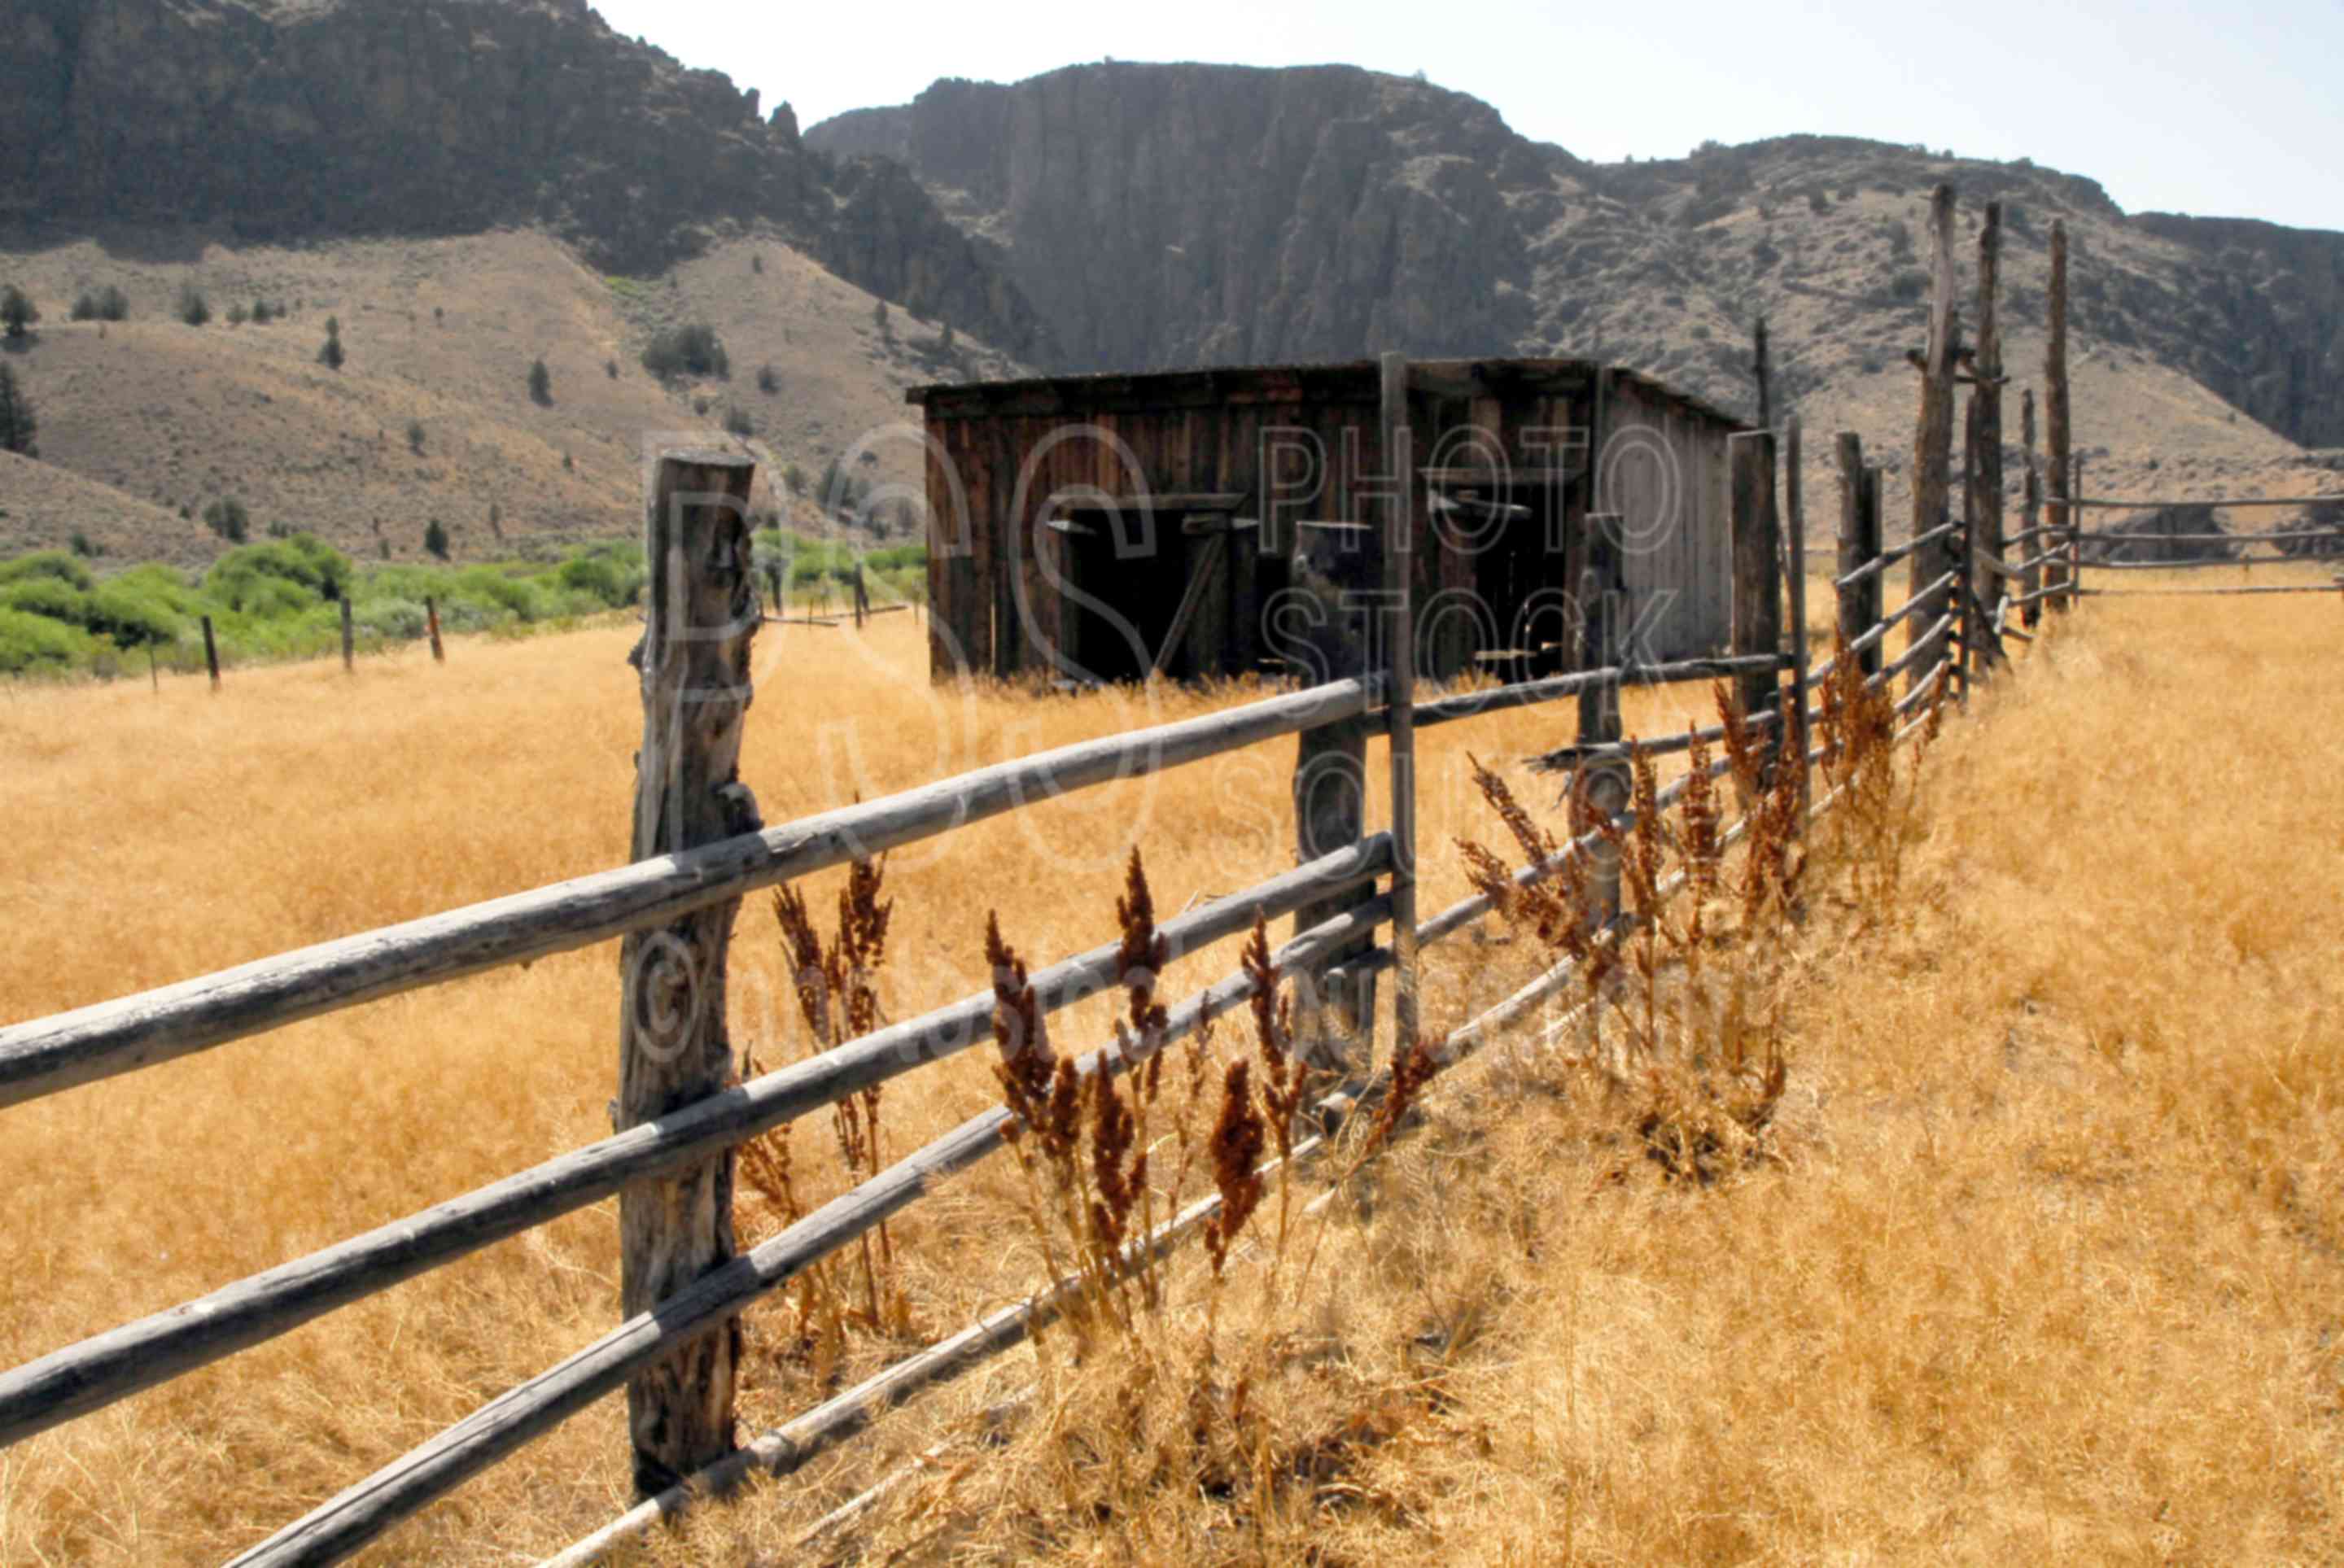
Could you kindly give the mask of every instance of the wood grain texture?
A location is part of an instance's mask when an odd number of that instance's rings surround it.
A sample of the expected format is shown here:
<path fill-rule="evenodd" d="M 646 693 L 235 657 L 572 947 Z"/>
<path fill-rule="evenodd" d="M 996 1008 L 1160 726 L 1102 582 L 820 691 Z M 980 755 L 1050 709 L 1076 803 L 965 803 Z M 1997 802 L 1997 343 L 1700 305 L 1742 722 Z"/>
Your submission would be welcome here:
<path fill-rule="evenodd" d="M 1787 588 L 1792 667 L 1792 689 L 1785 737 L 1793 763 L 1799 767 L 1800 819 L 1803 823 L 1812 798 L 1805 764 L 1809 731 L 1805 715 L 1812 674 L 1806 609 L 1806 549 L 1803 492 L 1803 433 L 1801 422 L 1794 413 L 1785 423 L 1784 507 L 1786 514 L 1781 573 Z"/>
<path fill-rule="evenodd" d="M 644 727 L 637 763 L 631 857 L 636 862 L 715 844 L 762 826 L 737 771 L 743 730 L 751 699 L 750 650 L 762 618 L 752 577 L 749 508 L 754 462 L 717 453 L 662 454 L 656 467 L 644 528 L 646 628 L 631 658 L 639 670 Z M 726 1005 L 729 946 L 738 898 L 701 906 L 659 925 L 631 931 L 621 943 L 618 1081 L 613 1131 L 654 1121 L 722 1090 L 733 1066 Z M 648 1313 L 734 1258 L 732 1151 L 725 1148 L 697 1162 L 629 1184 L 619 1195 L 621 1313 Z M 732 1451 L 739 1329 L 728 1322 L 637 1368 L 628 1381 L 628 1420 L 637 1493 L 648 1496 Z"/>
<path fill-rule="evenodd" d="M 1776 502 L 1774 437 L 1767 431 L 1736 437 L 1731 441 L 1733 574 L 1733 648 L 1738 658 L 1773 656 L 1781 652 L 1783 612 L 1780 522 Z M 1774 671 L 1745 673 L 1736 682 L 1736 701 L 1745 716 L 1774 711 L 1780 700 L 1780 682 Z"/>
<path fill-rule="evenodd" d="M 1968 396 L 1965 427 L 1965 516 L 1969 527 L 1973 592 L 1985 598 L 2000 593 L 1991 569 L 2004 561 L 2003 368 L 1998 309 L 2002 207 L 1996 200 L 1986 205 L 1978 242 L 1976 377 Z M 1979 668 L 1983 650 L 1971 648 L 1972 668 Z"/>
<path fill-rule="evenodd" d="M 2075 523 L 2068 499 L 2075 495 L 2068 357 L 2068 241 L 2064 221 L 2055 220 L 2051 232 L 2046 357 L 2046 464 L 2049 491 L 2046 522 L 2054 529 L 2066 530 Z M 2070 583 L 2072 575 L 2067 562 L 2055 561 L 2044 565 L 2042 585 L 2052 591 L 2043 598 L 2054 609 L 2067 608 L 2068 598 L 2062 590 Z"/>
<path fill-rule="evenodd" d="M 1861 437 L 1854 432 L 1841 432 L 1836 440 L 1840 508 L 1836 565 L 1836 637 L 1844 658 L 1855 639 L 1881 618 L 1881 573 L 1864 570 L 1880 553 L 1880 519 L 1877 508 L 1869 505 Z M 1856 654 L 1867 676 L 1877 669 L 1881 656 L 1870 651 Z"/>
<path fill-rule="evenodd" d="M 1393 1000 L 1394 1051 L 1405 1051 L 1413 1046 L 1419 1030 L 1420 1003 L 1416 948 L 1416 754 L 1413 720 L 1416 666 L 1415 607 L 1422 601 L 1415 580 L 1426 552 L 1420 545 L 1419 521 L 1424 518 L 1416 451 L 1417 431 L 1411 428 L 1408 360 L 1399 353 L 1386 353 L 1380 357 L 1379 426 L 1382 469 L 1393 481 L 1379 508 L 1383 550 L 1381 588 L 1386 598 L 1389 636 L 1382 669 L 1394 864 L 1389 885 L 1397 956 Z"/>
<path fill-rule="evenodd" d="M 1930 312 L 1912 466 L 1914 507 L 1910 531 L 1915 545 L 1909 557 L 1909 585 L 1914 595 L 1953 566 L 1955 555 L 1934 532 L 1949 520 L 1951 454 L 1955 397 L 1955 381 L 1959 330 L 1955 299 L 1954 195 L 1951 186 L 1940 184 L 1932 194 L 1930 215 L 1932 286 Z M 1915 622 L 1915 635 L 1924 635 L 1927 618 Z M 1923 536 L 1930 536 L 1932 543 L 1921 548 Z"/>

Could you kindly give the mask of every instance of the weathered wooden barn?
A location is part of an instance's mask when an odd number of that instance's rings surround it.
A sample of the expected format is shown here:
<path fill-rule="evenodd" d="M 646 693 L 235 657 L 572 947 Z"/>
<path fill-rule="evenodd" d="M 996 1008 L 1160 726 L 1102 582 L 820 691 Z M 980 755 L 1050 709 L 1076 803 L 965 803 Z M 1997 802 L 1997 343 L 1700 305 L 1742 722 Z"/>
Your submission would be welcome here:
<path fill-rule="evenodd" d="M 932 669 L 1091 681 L 1137 678 L 1154 668 L 1177 678 L 1238 673 L 1274 663 L 1278 643 L 1274 615 L 1302 521 L 1373 521 L 1392 466 L 1379 447 L 1379 364 L 1368 362 L 1059 377 L 913 388 L 926 420 Z M 1722 411 L 1634 371 L 1576 359 L 1413 361 L 1407 367 L 1419 663 L 1440 678 L 1483 663 L 1506 676 L 1559 668 L 1573 637 L 1562 597 L 1581 563 L 1590 512 L 1616 514 L 1642 652 L 1670 658 L 1723 652 L 1730 634 L 1727 437 L 1748 427 Z"/>

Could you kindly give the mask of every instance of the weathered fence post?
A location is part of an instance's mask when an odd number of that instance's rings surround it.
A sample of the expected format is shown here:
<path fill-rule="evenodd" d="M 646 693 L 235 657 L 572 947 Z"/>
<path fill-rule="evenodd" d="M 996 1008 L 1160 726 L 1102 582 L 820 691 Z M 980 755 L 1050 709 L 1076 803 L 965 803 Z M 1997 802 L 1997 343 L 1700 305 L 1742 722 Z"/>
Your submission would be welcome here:
<path fill-rule="evenodd" d="M 2034 598 L 2044 578 L 2036 558 L 2046 550 L 2046 536 L 2036 532 L 2042 518 L 2042 477 L 2037 447 L 2035 393 L 2030 387 L 2022 397 L 2022 437 L 2025 457 L 2022 498 L 2022 530 L 2026 541 L 2021 558 L 2029 563 L 2022 568 L 2018 584 L 2021 597 L 2026 600 L 2022 612 L 2023 626 L 2030 630 L 2039 623 L 2041 601 Z"/>
<path fill-rule="evenodd" d="M 1344 522 L 1302 521 L 1295 526 L 1292 586 L 1318 602 L 1314 623 L 1300 639 L 1308 653 L 1297 672 L 1309 685 L 1364 677 L 1368 672 L 1368 630 L 1372 624 L 1362 596 L 1380 585 L 1383 576 L 1378 528 Z M 1292 782 L 1299 864 L 1361 839 L 1364 831 L 1368 719 L 1360 715 L 1300 731 Z M 1296 983 L 1295 1038 L 1306 1060 L 1321 1068 L 1344 1070 L 1367 1064 L 1354 1055 L 1352 1041 L 1370 1041 L 1374 1014 L 1374 977 L 1341 970 L 1344 962 L 1372 947 L 1372 933 L 1362 933 Z M 1294 927 L 1298 933 L 1373 897 L 1371 888 L 1362 886 L 1298 910 Z"/>
<path fill-rule="evenodd" d="M 440 620 L 436 606 L 436 596 L 427 596 L 425 602 L 428 632 L 432 658 L 435 662 L 444 663 L 444 648 Z"/>
<path fill-rule="evenodd" d="M 2066 541 L 2067 593 L 2065 597 L 2070 604 L 2082 594 L 2084 588 L 2081 573 L 2086 510 L 2080 504 L 2086 497 L 2086 460 L 2081 453 L 2073 457 L 2073 479 L 2068 490 L 2070 527 Z"/>
<path fill-rule="evenodd" d="M 216 694 L 220 688 L 221 682 L 220 668 L 213 622 L 208 615 L 201 616 L 201 622 L 207 667 L 208 671 L 210 689 Z"/>
<path fill-rule="evenodd" d="M 1837 438 L 1841 508 L 1836 570 L 1842 578 L 1875 558 L 1882 550 L 1876 475 L 1864 466 L 1861 437 L 1853 432 L 1841 432 Z M 1840 658 L 1849 658 L 1849 647 L 1882 618 L 1883 572 L 1874 571 L 1856 583 L 1838 587 L 1836 628 Z M 1876 642 L 1857 654 L 1862 672 L 1868 677 L 1878 672 L 1884 658 Z"/>
<path fill-rule="evenodd" d="M 2005 577 L 1992 568 L 2006 565 L 2004 518 L 2003 427 L 2003 376 L 1997 301 L 2002 208 L 1999 202 L 1988 202 L 1979 239 L 1977 294 L 1978 323 L 1975 373 L 1965 423 L 1965 510 L 1971 551 L 1964 577 L 1981 610 L 1995 602 L 2005 592 Z M 1994 651 L 1975 643 L 1965 651 L 1971 670 L 1984 672 Z M 1976 626 L 1980 637 L 1990 633 L 1990 626 Z"/>
<path fill-rule="evenodd" d="M 1578 745 L 1586 747 L 1617 744 L 1622 738 L 1622 690 L 1626 663 L 1625 563 L 1620 516 L 1591 512 L 1586 517 L 1584 559 L 1579 584 L 1580 632 L 1578 664 L 1580 670 L 1613 669 L 1622 672 L 1612 678 L 1578 693 Z M 1592 759 L 1581 761 L 1574 770 L 1570 829 L 1573 837 L 1626 810 L 1632 799 L 1632 770 L 1624 759 Z M 1599 843 L 1591 852 L 1591 906 L 1587 912 L 1590 928 L 1601 929 L 1619 913 L 1621 874 L 1618 851 L 1609 843 Z"/>
<path fill-rule="evenodd" d="M 2063 220 L 2055 220 L 2052 229 L 2048 293 L 2048 331 L 2046 361 L 2046 462 L 2050 492 L 2046 521 L 2054 532 L 2049 537 L 2057 554 L 2045 563 L 2044 578 L 2047 604 L 2063 611 L 2069 605 L 2066 589 L 2071 586 L 2072 538 L 2066 531 L 2074 526 L 2074 515 L 2066 501 L 2073 494 L 2071 411 L 2067 358 L 2067 238 Z"/>
<path fill-rule="evenodd" d="M 354 673 L 354 623 L 352 603 L 349 591 L 347 586 L 340 596 L 340 630 L 342 660 L 346 673 Z"/>
<path fill-rule="evenodd" d="M 1794 414 L 1785 421 L 1784 487 L 1786 530 L 1783 559 L 1787 568 L 1788 607 L 1793 656 L 1792 694 L 1785 720 L 1785 737 L 1793 766 L 1798 770 L 1802 826 L 1810 802 L 1807 755 L 1809 744 L 1806 711 L 1811 667 L 1806 613 L 1806 571 L 1802 478 L 1803 442 L 1801 421 Z"/>
<path fill-rule="evenodd" d="M 1916 539 L 1947 523 L 1950 514 L 1950 470 L 1958 325 L 1955 304 L 1954 194 L 1951 186 L 1941 184 L 1933 192 L 1931 209 L 1933 290 L 1915 449 L 1912 537 Z M 1927 643 L 1907 678 L 1908 690 L 1917 690 L 1935 676 L 1932 668 L 1945 645 L 1944 634 L 1927 636 L 1947 605 L 1956 602 L 1950 588 L 1923 596 L 1922 589 L 1958 566 L 1965 568 L 1955 587 L 1967 577 L 1966 566 L 1949 538 L 1913 550 L 1909 562 L 1909 595 L 1927 599 L 1913 610 L 1908 624 L 1908 649 Z"/>
<path fill-rule="evenodd" d="M 1396 1060 L 1414 1047 L 1420 1030 L 1416 922 L 1416 789 L 1413 703 L 1415 664 L 1412 573 L 1415 562 L 1413 490 L 1416 479 L 1409 408 L 1409 380 L 1407 358 L 1398 352 L 1386 352 L 1379 360 L 1379 463 L 1389 487 L 1380 506 L 1383 608 L 1391 618 L 1385 682 L 1394 859 L 1390 885 L 1395 963 L 1393 1051 Z"/>
<path fill-rule="evenodd" d="M 1781 530 L 1775 498 L 1775 448 L 1771 431 L 1735 435 L 1729 439 L 1731 475 L 1732 639 L 1733 655 L 1780 654 L 1782 637 L 1782 581 L 1778 563 Z M 1778 672 L 1747 672 L 1735 677 L 1737 704 L 1747 718 L 1777 709 L 1781 686 Z"/>
<path fill-rule="evenodd" d="M 1753 331 L 1753 373 L 1756 383 L 1757 425 L 1762 429 L 1772 429 L 1771 368 L 1769 359 L 1768 327 L 1763 316 L 1756 320 Z"/>
<path fill-rule="evenodd" d="M 865 587 L 863 562 L 859 558 L 854 562 L 853 573 L 854 624 L 858 630 L 863 628 L 869 604 Z"/>
<path fill-rule="evenodd" d="M 634 809 L 631 856 L 636 861 L 705 845 L 757 827 L 755 806 L 737 779 L 737 759 L 750 692 L 748 659 L 758 618 L 747 518 L 754 461 L 724 452 L 665 453 L 659 460 L 646 518 L 646 628 L 632 658 L 640 670 L 644 718 Z M 721 1091 L 734 1065 L 726 1024 L 726 950 L 739 900 L 734 899 L 624 938 L 617 1131 L 655 1119 Z M 643 1313 L 732 1258 L 732 1156 L 730 1150 L 704 1163 L 628 1186 L 620 1198 L 622 1315 Z M 738 1321 L 698 1337 L 628 1380 L 628 1408 L 636 1488 L 649 1497 L 732 1450 Z"/>

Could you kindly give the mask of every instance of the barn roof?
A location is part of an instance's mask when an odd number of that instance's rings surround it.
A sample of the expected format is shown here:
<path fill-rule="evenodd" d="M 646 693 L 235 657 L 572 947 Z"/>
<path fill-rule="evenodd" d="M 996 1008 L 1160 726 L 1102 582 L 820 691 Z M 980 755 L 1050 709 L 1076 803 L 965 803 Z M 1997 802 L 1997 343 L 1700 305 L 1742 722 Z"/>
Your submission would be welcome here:
<path fill-rule="evenodd" d="M 1320 364 L 1207 367 L 1147 373 L 1107 373 L 914 387 L 906 390 L 906 402 L 924 407 L 929 417 L 965 418 L 1287 403 L 1323 406 L 1350 402 L 1374 405 L 1379 397 L 1379 365 L 1373 359 Z M 1606 367 L 1598 360 L 1561 358 L 1411 359 L 1409 367 L 1416 385 L 1450 383 L 1459 396 L 1548 395 L 1582 390 Z M 1753 427 L 1713 405 L 1631 367 L 1609 367 L 1616 382 L 1631 383 L 1732 433 Z"/>

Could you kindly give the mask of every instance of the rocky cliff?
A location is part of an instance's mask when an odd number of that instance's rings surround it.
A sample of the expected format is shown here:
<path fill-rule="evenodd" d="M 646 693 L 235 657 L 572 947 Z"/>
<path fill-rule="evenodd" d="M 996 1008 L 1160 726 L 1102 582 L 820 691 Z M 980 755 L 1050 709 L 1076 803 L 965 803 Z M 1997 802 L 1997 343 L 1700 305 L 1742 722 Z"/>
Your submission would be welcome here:
<path fill-rule="evenodd" d="M 1065 69 L 1008 86 L 942 80 L 908 106 L 845 115 L 808 130 L 807 144 L 845 156 L 878 156 L 910 168 L 971 238 L 991 248 L 1048 320 L 1062 366 L 1096 368 L 1335 357 L 1395 347 L 1420 354 L 1588 353 L 1633 362 L 1734 407 L 1749 407 L 1748 327 L 1762 314 L 1776 326 L 1778 383 L 1786 397 L 1896 361 L 1922 330 L 1918 216 L 1933 184 L 1955 184 L 1973 228 L 1982 202 L 2001 199 L 2008 211 L 2006 275 L 2015 319 L 2039 318 L 2050 220 L 2064 217 L 2076 239 L 2076 327 L 2086 341 L 2156 357 L 2304 445 L 2344 445 L 2344 236 L 2249 223 L 2124 215 L 2094 181 L 2025 164 L 1994 164 L 1850 138 L 1794 136 L 1730 148 L 1709 144 L 1682 159 L 1595 166 L 1513 133 L 1487 104 L 1423 83 L 1342 67 L 1282 70 L 1109 64 Z"/>
<path fill-rule="evenodd" d="M 449 234 L 540 224 L 575 242 L 606 269 L 650 271 L 701 247 L 713 228 L 771 226 L 857 285 L 1018 353 L 1042 350 L 1036 314 L 905 172 L 874 166 L 844 171 L 803 146 L 788 105 L 762 116 L 756 95 L 614 33 L 576 0 L 0 0 L 0 219 L 38 226 L 197 223 L 269 240 L 329 234 Z"/>

